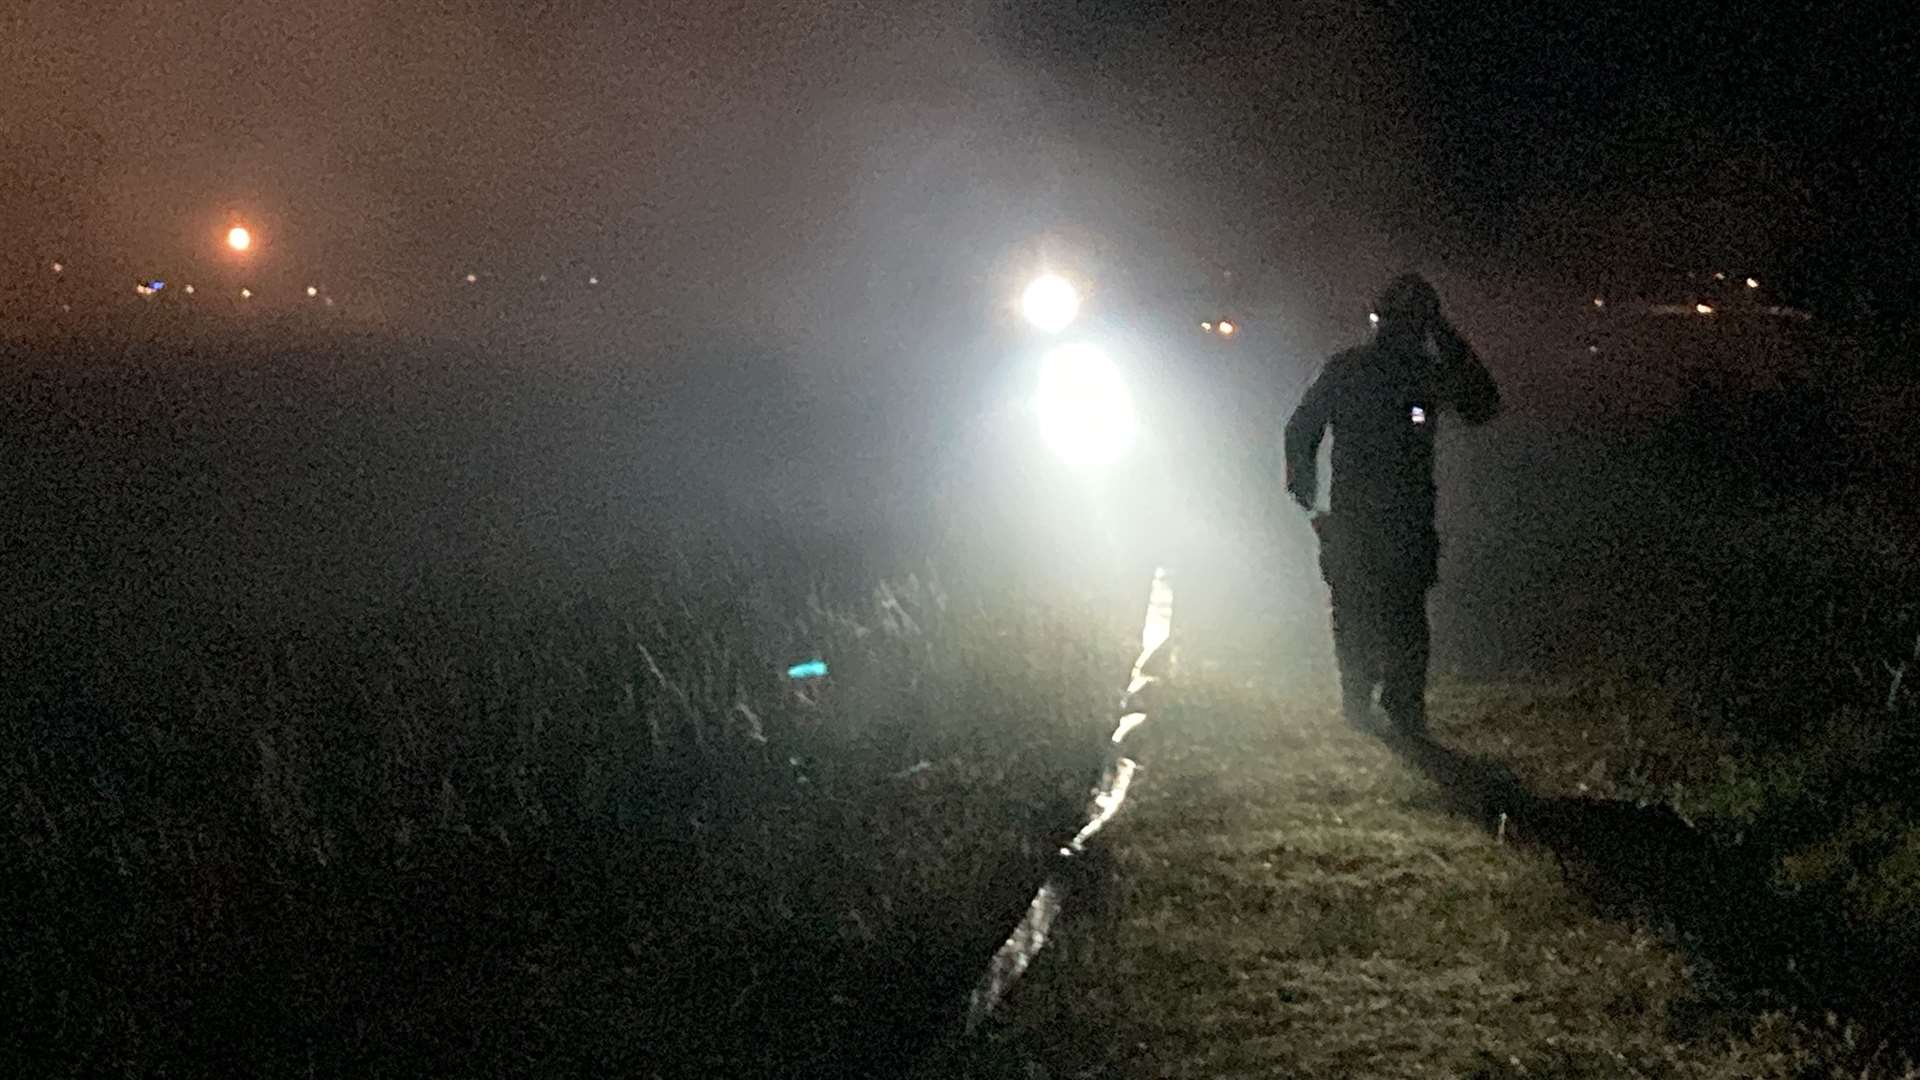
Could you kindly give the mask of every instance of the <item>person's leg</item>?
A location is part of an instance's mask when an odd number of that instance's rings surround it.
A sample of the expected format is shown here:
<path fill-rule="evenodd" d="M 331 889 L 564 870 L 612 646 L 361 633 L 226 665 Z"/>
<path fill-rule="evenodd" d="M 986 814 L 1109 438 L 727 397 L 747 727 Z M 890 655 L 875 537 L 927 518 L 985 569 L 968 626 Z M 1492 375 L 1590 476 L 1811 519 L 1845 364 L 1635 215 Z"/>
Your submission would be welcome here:
<path fill-rule="evenodd" d="M 1348 585 L 1331 587 L 1331 617 L 1335 656 L 1339 671 L 1343 714 L 1350 725 L 1363 729 L 1370 729 L 1373 691 L 1380 678 L 1378 608 L 1368 591 Z"/>
<path fill-rule="evenodd" d="M 1430 632 L 1426 603 L 1426 585 L 1411 586 L 1392 592 L 1383 620 L 1383 659 L 1381 705 L 1396 729 L 1408 735 L 1424 734 L 1426 727 L 1426 689 L 1430 647 Z"/>

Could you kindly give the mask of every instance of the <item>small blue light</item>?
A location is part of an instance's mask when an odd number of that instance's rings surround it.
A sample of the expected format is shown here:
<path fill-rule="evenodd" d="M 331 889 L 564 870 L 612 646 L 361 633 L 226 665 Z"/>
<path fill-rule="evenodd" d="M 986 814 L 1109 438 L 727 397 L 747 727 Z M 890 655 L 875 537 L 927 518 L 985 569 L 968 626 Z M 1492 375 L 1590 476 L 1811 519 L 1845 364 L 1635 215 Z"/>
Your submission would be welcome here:
<path fill-rule="evenodd" d="M 827 664 L 822 660 L 817 659 L 794 665 L 788 669 L 787 674 L 788 679 L 798 680 L 825 677 L 828 673 Z"/>
<path fill-rule="evenodd" d="M 162 280 L 155 280 L 150 282 L 148 286 L 152 291 L 157 292 L 164 289 L 166 283 Z"/>

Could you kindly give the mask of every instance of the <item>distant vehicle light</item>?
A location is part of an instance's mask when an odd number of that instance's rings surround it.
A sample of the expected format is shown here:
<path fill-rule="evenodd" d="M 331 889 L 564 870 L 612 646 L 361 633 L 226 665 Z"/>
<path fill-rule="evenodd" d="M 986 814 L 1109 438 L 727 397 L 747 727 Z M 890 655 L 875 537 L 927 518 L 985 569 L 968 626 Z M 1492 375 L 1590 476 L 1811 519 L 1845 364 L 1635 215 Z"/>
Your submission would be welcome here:
<path fill-rule="evenodd" d="M 1218 325 L 1218 333 L 1222 336 L 1231 336 L 1237 331 L 1237 327 L 1233 322 L 1226 320 L 1222 320 Z"/>
<path fill-rule="evenodd" d="M 1071 283 L 1058 275 L 1044 274 L 1028 285 L 1021 297 L 1021 312 L 1028 322 L 1044 332 L 1055 333 L 1072 323 L 1077 316 L 1081 301 L 1078 291 Z"/>
<path fill-rule="evenodd" d="M 1127 453 L 1137 434 L 1138 421 L 1132 396 L 1117 365 L 1100 348 L 1083 342 L 1053 348 L 1042 360 L 1035 405 L 1044 441 L 1066 462 L 1079 467 L 1112 463 Z"/>
<path fill-rule="evenodd" d="M 1745 279 L 1746 286 L 1750 289 L 1758 289 L 1760 284 L 1756 278 L 1749 277 Z"/>
<path fill-rule="evenodd" d="M 1706 303 L 1699 303 L 1695 305 L 1695 311 L 1701 315 L 1712 315 L 1714 312 L 1714 308 Z"/>

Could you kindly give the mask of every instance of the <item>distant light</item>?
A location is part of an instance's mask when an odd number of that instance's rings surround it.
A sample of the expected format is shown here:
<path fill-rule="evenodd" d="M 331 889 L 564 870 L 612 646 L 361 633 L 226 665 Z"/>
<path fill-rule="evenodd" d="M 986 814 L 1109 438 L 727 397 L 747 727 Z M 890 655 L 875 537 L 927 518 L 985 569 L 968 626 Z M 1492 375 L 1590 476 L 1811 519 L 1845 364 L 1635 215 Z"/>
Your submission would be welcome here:
<path fill-rule="evenodd" d="M 162 290 L 167 286 L 164 280 L 155 279 L 147 283 L 147 287 L 152 291 L 157 292 Z"/>
<path fill-rule="evenodd" d="M 318 296 L 318 291 L 317 287 L 309 285 L 305 289 L 306 295 L 310 298 Z"/>
<path fill-rule="evenodd" d="M 243 252 L 249 250 L 252 244 L 252 238 L 249 230 L 241 226 L 235 226 L 228 231 L 226 239 L 229 247 L 234 250 Z"/>
<path fill-rule="evenodd" d="M 477 274 L 469 272 L 465 276 L 465 282 L 470 285 L 477 283 L 478 279 Z"/>
<path fill-rule="evenodd" d="M 153 292 L 152 288 L 144 284 L 135 284 L 134 291 L 138 294 L 144 296 L 150 296 Z"/>
<path fill-rule="evenodd" d="M 1045 442 L 1070 465 L 1099 465 L 1114 462 L 1124 455 L 1136 437 L 1138 422 L 1131 394 L 1117 366 L 1102 350 L 1090 344 L 1080 343 L 1056 347 L 1043 358 L 1035 404 Z"/>
<path fill-rule="evenodd" d="M 598 286 L 601 280 L 596 276 L 590 276 L 587 283 L 591 286 Z"/>
<path fill-rule="evenodd" d="M 817 659 L 793 665 L 787 671 L 787 677 L 792 680 L 798 680 L 825 677 L 828 673 L 828 667 L 824 660 Z"/>
<path fill-rule="evenodd" d="M 1751 289 L 1757 289 L 1760 284 L 1757 279 L 1748 276 L 1745 280 L 1746 286 Z"/>
<path fill-rule="evenodd" d="M 1410 407 L 1410 419 L 1412 424 L 1417 425 L 1425 425 L 1427 418 L 1426 410 L 1422 406 L 1414 405 Z"/>
<path fill-rule="evenodd" d="M 1601 297 L 1595 297 L 1593 300 L 1593 305 L 1597 308 L 1605 308 L 1605 300 Z"/>
<path fill-rule="evenodd" d="M 1724 272 L 1715 272 L 1714 275 L 1715 280 L 1725 280 L 1727 276 Z"/>
<path fill-rule="evenodd" d="M 1706 303 L 1699 303 L 1695 305 L 1695 311 L 1701 315 L 1712 315 L 1714 312 L 1714 308 Z"/>
<path fill-rule="evenodd" d="M 252 291 L 248 288 L 243 287 L 239 293 L 241 299 L 250 299 L 253 295 Z"/>
<path fill-rule="evenodd" d="M 543 284 L 548 282 L 549 276 L 543 273 L 538 276 L 539 282 Z"/>
<path fill-rule="evenodd" d="M 196 292 L 195 286 L 191 284 L 184 285 L 184 292 L 190 295 Z"/>
<path fill-rule="evenodd" d="M 1587 351 L 1591 354 L 1596 354 L 1600 352 L 1600 347 L 1597 345 L 1588 345 Z"/>
<path fill-rule="evenodd" d="M 1368 318 L 1371 325 L 1377 326 L 1379 324 L 1380 318 L 1377 312 L 1369 312 Z"/>
<path fill-rule="evenodd" d="M 1210 321 L 1202 321 L 1200 324 L 1201 329 L 1205 332 L 1211 333 L 1214 329 L 1214 324 Z"/>
<path fill-rule="evenodd" d="M 333 297 L 329 296 L 324 299 L 325 306 L 330 307 L 335 306 L 335 301 Z"/>
<path fill-rule="evenodd" d="M 1021 296 L 1021 312 L 1028 322 L 1044 332 L 1052 333 L 1060 331 L 1072 322 L 1077 315 L 1081 299 L 1073 285 L 1058 275 L 1044 274 L 1028 285 Z"/>
<path fill-rule="evenodd" d="M 51 265 L 51 269 L 53 273 L 58 274 L 63 273 L 65 268 L 63 263 L 55 261 Z"/>
<path fill-rule="evenodd" d="M 1222 320 L 1218 325 L 1218 331 L 1221 336 L 1232 336 L 1237 330 L 1237 326 L 1233 322 L 1226 320 Z"/>

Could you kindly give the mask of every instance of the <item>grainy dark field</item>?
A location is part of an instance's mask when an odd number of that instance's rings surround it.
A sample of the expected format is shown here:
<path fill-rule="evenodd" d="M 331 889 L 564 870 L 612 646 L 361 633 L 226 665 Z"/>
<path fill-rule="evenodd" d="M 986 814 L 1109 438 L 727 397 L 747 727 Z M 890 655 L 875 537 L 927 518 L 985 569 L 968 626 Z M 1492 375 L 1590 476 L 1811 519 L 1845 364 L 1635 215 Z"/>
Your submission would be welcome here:
<path fill-rule="evenodd" d="M 782 430 L 744 439 L 715 410 L 798 426 L 807 418 L 777 393 L 753 397 L 773 365 L 707 374 L 705 386 L 584 387 L 552 374 L 400 363 L 348 345 L 186 356 L 147 343 L 122 354 L 22 356 L 7 375 L 6 845 L 6 1056 L 26 1074 L 146 1074 L 160 1070 L 379 1075 L 640 1072 L 842 1076 L 908 1057 L 946 1025 L 1080 805 L 1098 762 L 1099 721 L 1131 658 L 1124 635 L 1072 605 L 881 566 L 885 538 L 846 553 L 783 495 Z M 783 678 L 789 664 L 826 657 L 829 678 L 800 686 Z"/>
<path fill-rule="evenodd" d="M 935 1041 L 1081 807 L 1144 588 L 1141 552 L 1059 542 L 1063 530 L 1139 517 L 1122 483 L 1083 505 L 1035 498 L 1048 482 L 1006 449 L 875 453 L 909 423 L 860 427 L 767 357 L 682 366 L 673 378 L 482 362 L 457 349 L 396 354 L 374 339 L 9 346 L 4 401 L 5 789 L 6 1057 L 28 1075 L 232 1071 L 323 1074 L 902 1075 Z M 1487 851 L 1444 790 L 1378 746 L 1325 729 L 1325 648 L 1304 525 L 1273 514 L 1256 453 L 1216 469 L 1196 441 L 1179 457 L 1207 527 L 1171 532 L 1197 696 L 1156 731 L 1135 827 L 1111 838 L 1112 880 L 1012 1004 L 1015 1057 L 1063 1074 L 1218 1075 L 1220 1069 L 1502 1075 L 1555 1062 L 1596 1075 L 1803 1075 L 1788 1068 L 1886 1070 L 1915 950 L 1913 689 L 1894 677 L 1914 646 L 1913 519 L 1893 492 L 1913 457 L 1903 412 L 1861 407 L 1907 385 L 1880 369 L 1828 402 L 1749 392 L 1633 423 L 1517 415 L 1448 447 L 1443 582 L 1434 599 L 1443 743 L 1507 769 L 1537 793 L 1669 805 L 1742 862 L 1794 922 L 1768 929 L 1800 974 L 1740 970 L 1669 911 L 1594 907 L 1544 847 Z M 1289 963 L 1294 997 L 1250 996 L 1225 1027 L 1220 992 Z M 1394 1003 L 1391 1037 L 1334 1015 L 1363 1001 Z M 797 688 L 779 672 L 816 654 L 833 664 L 827 683 Z M 1585 989 L 1625 979 L 1650 989 L 1603 1002 Z M 1719 1025 L 1676 1034 L 1703 1007 Z"/>

